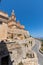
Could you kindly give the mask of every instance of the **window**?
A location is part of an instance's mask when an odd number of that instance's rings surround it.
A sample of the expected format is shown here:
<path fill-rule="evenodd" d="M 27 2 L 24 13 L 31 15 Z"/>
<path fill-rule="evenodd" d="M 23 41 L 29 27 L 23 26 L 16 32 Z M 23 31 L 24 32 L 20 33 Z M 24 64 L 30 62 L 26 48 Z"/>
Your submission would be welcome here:
<path fill-rule="evenodd" d="M 18 36 L 21 36 L 21 34 L 18 34 Z"/>
<path fill-rule="evenodd" d="M 30 44 L 30 41 L 29 42 Z"/>
<path fill-rule="evenodd" d="M 0 21 L 0 24 L 2 24 L 2 21 Z"/>
<path fill-rule="evenodd" d="M 18 34 L 18 36 L 22 41 L 23 39 L 23 35 L 22 34 Z"/>
<path fill-rule="evenodd" d="M 29 42 L 31 45 L 32 47 L 32 41 L 29 41 Z"/>
<path fill-rule="evenodd" d="M 8 37 L 7 38 L 13 39 L 13 33 L 8 33 Z"/>
<path fill-rule="evenodd" d="M 11 35 L 11 39 L 13 39 L 13 32 Z"/>
<path fill-rule="evenodd" d="M 22 61 L 17 65 L 23 65 Z"/>

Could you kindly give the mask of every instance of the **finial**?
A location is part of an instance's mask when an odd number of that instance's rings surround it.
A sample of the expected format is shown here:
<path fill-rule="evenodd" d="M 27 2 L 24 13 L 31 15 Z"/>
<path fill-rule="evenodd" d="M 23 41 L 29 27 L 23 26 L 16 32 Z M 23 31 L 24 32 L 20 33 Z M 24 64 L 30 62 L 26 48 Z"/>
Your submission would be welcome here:
<path fill-rule="evenodd" d="M 15 15 L 14 11 L 13 9 L 11 14 L 14 15 Z"/>
<path fill-rule="evenodd" d="M 17 23 L 20 24 L 20 21 L 18 19 Z"/>

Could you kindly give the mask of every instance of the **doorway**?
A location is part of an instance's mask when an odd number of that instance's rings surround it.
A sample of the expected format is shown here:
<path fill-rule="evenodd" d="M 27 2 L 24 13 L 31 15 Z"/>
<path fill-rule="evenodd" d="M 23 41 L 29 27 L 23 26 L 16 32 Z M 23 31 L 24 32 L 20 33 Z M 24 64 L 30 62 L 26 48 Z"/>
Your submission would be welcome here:
<path fill-rule="evenodd" d="M 1 59 L 1 65 L 9 65 L 9 55 L 4 57 Z"/>

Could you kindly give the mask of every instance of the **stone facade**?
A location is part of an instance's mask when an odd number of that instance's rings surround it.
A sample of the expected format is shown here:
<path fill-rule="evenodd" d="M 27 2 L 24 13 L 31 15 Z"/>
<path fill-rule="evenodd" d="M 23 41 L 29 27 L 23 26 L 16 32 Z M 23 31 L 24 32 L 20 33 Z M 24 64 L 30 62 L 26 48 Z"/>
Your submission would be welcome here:
<path fill-rule="evenodd" d="M 35 39 L 31 37 L 28 31 L 24 29 L 25 27 L 24 26 L 19 23 L 21 22 L 16 22 L 16 17 L 14 13 L 14 11 L 12 11 L 11 15 L 9 18 L 8 14 L 4 13 L 5 12 L 0 11 L 0 43 L 1 41 L 0 46 L 0 50 L 1 56 L 0 57 L 2 58 L 8 55 L 7 54 L 11 55 L 10 56 L 11 64 L 10 61 L 9 61 L 8 65 L 12 65 L 10 64 L 15 65 L 22 65 L 20 64 L 27 65 L 38 65 L 38 61 L 37 56 L 32 50 L 32 46 L 33 47 L 35 43 Z M 1 65 L 1 59 L 0 61 L 0 65 Z M 5 43 L 2 42 L 3 40 L 4 42 Z M 21 64 L 19 63 L 22 62 Z M 4 65 L 3 63 L 2 65 Z M 6 48 L 7 48 L 7 49 L 6 50 Z M 7 53 L 7 51 L 8 51 L 8 52 Z"/>

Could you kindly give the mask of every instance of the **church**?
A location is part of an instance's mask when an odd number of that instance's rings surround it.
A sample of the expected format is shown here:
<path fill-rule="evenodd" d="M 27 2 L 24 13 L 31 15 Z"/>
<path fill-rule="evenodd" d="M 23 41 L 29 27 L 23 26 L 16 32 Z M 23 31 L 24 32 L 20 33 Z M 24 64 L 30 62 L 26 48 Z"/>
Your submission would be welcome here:
<path fill-rule="evenodd" d="M 35 39 L 32 37 L 30 35 L 29 31 L 25 30 L 25 26 L 20 24 L 20 22 L 18 21 L 16 21 L 16 17 L 13 9 L 11 15 L 12 16 L 8 16 L 8 14 L 2 11 L 0 11 L 0 65 L 38 65 L 38 61 L 36 53 L 33 51 L 32 52 L 32 47 L 33 47 L 35 43 Z"/>

